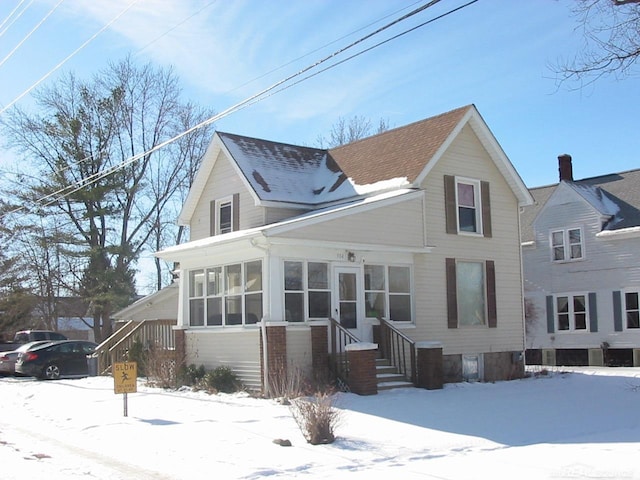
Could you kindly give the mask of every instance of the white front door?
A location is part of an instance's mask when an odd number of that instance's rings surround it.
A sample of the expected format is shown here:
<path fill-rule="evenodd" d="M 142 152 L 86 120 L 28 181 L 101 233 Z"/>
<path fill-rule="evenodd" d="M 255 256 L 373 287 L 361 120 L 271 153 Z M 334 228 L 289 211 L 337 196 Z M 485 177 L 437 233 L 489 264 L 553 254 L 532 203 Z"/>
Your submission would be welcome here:
<path fill-rule="evenodd" d="M 364 315 L 364 295 L 362 273 L 362 269 L 357 267 L 336 267 L 334 271 L 334 283 L 336 291 L 333 296 L 334 302 L 333 306 L 335 319 L 345 328 L 355 335 L 360 341 L 371 341 L 370 325 L 367 330 Z"/>

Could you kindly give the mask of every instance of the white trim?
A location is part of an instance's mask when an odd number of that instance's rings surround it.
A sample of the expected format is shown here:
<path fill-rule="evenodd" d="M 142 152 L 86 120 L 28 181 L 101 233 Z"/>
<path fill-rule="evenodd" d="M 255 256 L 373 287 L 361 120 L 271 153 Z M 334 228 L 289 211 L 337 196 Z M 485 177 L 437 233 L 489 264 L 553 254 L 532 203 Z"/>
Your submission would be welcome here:
<path fill-rule="evenodd" d="M 456 176 L 454 178 L 454 191 L 456 207 L 456 221 L 457 233 L 460 235 L 465 235 L 481 237 L 484 236 L 483 227 L 484 220 L 482 213 L 482 205 L 481 182 L 480 180 L 466 177 Z M 473 189 L 476 230 L 472 231 L 461 230 L 460 225 L 460 202 L 458 196 L 458 184 L 471 185 Z"/>
<path fill-rule="evenodd" d="M 586 260 L 585 247 L 584 230 L 582 226 L 570 226 L 566 227 L 549 229 L 548 239 L 549 241 L 549 253 L 550 259 L 553 264 L 557 264 L 577 262 Z M 571 244 L 569 240 L 570 238 L 569 232 L 575 230 L 579 230 L 580 234 L 580 241 L 581 257 L 571 258 L 571 246 L 576 244 Z M 555 259 L 554 255 L 553 234 L 561 231 L 563 240 L 562 244 L 564 259 Z"/>
<path fill-rule="evenodd" d="M 564 335 L 565 334 L 580 334 L 591 333 L 590 305 L 589 292 L 571 292 L 569 293 L 556 293 L 552 295 L 553 299 L 554 329 L 556 334 Z M 585 329 L 575 329 L 575 312 L 573 309 L 574 297 L 578 296 L 582 296 L 585 300 Z M 557 303 L 558 297 L 567 297 L 568 310 L 566 313 L 569 317 L 569 328 L 565 330 L 560 330 Z"/>
<path fill-rule="evenodd" d="M 632 238 L 640 238 L 640 226 L 632 227 L 613 230 L 606 230 L 599 232 L 594 236 L 599 239 L 610 240 L 620 240 Z"/>

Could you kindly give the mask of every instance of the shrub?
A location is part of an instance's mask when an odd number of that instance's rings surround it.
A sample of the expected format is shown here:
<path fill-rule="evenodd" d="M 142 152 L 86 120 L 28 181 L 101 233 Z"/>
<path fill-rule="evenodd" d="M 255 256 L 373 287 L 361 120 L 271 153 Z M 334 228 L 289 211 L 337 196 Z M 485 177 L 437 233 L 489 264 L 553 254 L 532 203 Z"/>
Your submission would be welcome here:
<path fill-rule="evenodd" d="M 335 439 L 335 430 L 340 418 L 340 413 L 335 407 L 334 403 L 336 398 L 333 393 L 323 392 L 318 392 L 312 397 L 301 397 L 292 401 L 291 406 L 291 410 L 294 418 L 307 442 L 313 445 L 332 443 Z"/>
<path fill-rule="evenodd" d="M 240 383 L 235 375 L 229 367 L 225 366 L 220 366 L 206 373 L 204 377 L 204 381 L 207 386 L 218 392 L 228 393 L 232 393 L 240 389 Z"/>

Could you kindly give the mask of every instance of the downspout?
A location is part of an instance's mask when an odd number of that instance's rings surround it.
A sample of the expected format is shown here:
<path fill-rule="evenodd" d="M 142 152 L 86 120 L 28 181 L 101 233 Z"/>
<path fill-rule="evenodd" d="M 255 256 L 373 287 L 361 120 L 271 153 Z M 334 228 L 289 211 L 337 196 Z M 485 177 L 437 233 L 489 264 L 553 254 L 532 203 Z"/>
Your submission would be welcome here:
<path fill-rule="evenodd" d="M 523 362 L 526 350 L 526 312 L 525 303 L 524 280 L 523 252 L 522 250 L 521 217 L 522 212 L 523 214 L 524 208 L 519 206 L 518 211 L 518 250 L 520 262 L 521 297 L 522 299 L 521 306 L 522 312 L 523 342 L 523 346 L 522 350 Z"/>

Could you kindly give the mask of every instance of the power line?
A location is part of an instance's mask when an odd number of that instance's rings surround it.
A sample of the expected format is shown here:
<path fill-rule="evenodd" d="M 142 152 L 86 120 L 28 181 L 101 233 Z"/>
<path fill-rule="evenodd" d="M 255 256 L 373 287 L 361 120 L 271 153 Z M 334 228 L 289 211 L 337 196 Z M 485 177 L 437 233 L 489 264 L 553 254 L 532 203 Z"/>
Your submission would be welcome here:
<path fill-rule="evenodd" d="M 79 47 L 60 62 L 36 82 L 27 89 L 12 101 L 1 109 L 0 110 L 0 114 L 4 113 L 5 111 L 16 103 L 44 81 L 56 71 L 60 68 L 70 59 L 85 47 L 114 23 L 136 3 L 140 0 L 134 0 L 129 5 L 87 40 Z"/>
<path fill-rule="evenodd" d="M 0 31 L 0 36 L 4 35 L 4 34 L 24 13 L 35 0 L 30 0 L 29 4 L 24 7 L 7 26 L 5 29 Z M 8 15 L 2 23 L 0 23 L 0 29 L 2 29 L 6 23 L 10 20 L 13 15 L 26 0 L 21 0 L 16 6 Z"/>
<path fill-rule="evenodd" d="M 93 184 L 119 170 L 156 151 L 197 130 L 248 106 L 258 102 L 305 80 L 337 66 L 349 60 L 424 26 L 479 1 L 473 0 L 466 4 L 420 24 L 349 57 L 282 88 L 277 89 L 282 85 L 324 63 L 351 48 L 395 25 L 427 9 L 440 2 L 442 0 L 432 0 L 426 4 L 346 46 L 296 73 L 289 76 L 282 80 L 211 117 L 142 153 L 133 156 L 115 166 L 81 179 L 73 184 L 59 190 L 34 201 L 44 207 L 49 206 L 63 198 Z M 7 213 L 11 214 L 26 208 L 22 206 Z M 83 161 L 92 157 L 86 157 Z"/>
<path fill-rule="evenodd" d="M 45 16 L 14 48 L 14 49 L 10 51 L 8 55 L 0 62 L 0 67 L 19 49 L 22 44 L 26 42 L 35 31 L 47 20 L 50 15 L 54 13 L 54 12 L 64 0 L 59 0 L 58 2 Z"/>

